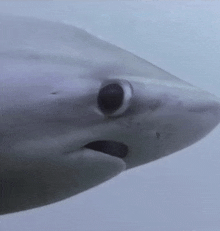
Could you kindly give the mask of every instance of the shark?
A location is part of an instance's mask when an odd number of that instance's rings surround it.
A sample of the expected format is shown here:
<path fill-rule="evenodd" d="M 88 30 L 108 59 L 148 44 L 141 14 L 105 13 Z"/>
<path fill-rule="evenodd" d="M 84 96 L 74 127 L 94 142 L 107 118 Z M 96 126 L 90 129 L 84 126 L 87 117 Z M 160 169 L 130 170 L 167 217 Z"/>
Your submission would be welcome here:
<path fill-rule="evenodd" d="M 46 21 L 39 19 L 1 15 L 0 20 L 0 140 L 0 215 L 31 209 L 50 204 L 73 196 L 100 184 L 127 170 L 159 159 L 189 146 L 200 140 L 216 127 L 220 120 L 220 101 L 217 97 L 182 80 L 139 57 L 99 38 L 79 28 L 59 22 Z"/>

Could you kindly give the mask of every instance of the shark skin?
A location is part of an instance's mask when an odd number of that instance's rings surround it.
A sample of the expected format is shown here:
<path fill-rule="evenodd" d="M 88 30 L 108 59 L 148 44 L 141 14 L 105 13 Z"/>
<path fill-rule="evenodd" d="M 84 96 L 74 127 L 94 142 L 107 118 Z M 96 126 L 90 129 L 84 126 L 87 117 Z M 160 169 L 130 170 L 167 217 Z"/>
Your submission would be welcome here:
<path fill-rule="evenodd" d="M 5 214 L 30 209 L 59 201 L 84 191 L 108 180 L 126 170 L 154 161 L 191 145 L 207 135 L 220 121 L 220 100 L 215 96 L 181 80 L 145 60 L 100 39 L 76 27 L 68 25 L 36 19 L 10 16 L 0 16 L 0 141 L 0 214 Z"/>

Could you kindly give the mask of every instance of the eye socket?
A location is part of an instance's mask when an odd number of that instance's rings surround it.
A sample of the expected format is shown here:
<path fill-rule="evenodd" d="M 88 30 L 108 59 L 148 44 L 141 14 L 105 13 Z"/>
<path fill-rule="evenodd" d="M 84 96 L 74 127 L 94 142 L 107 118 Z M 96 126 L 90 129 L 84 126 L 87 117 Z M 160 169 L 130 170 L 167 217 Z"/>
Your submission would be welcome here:
<path fill-rule="evenodd" d="M 104 115 L 111 116 L 118 116 L 125 112 L 129 106 L 132 95 L 132 88 L 129 82 L 125 80 L 107 80 L 101 87 L 98 96 L 97 101 L 99 109 L 101 110 Z"/>

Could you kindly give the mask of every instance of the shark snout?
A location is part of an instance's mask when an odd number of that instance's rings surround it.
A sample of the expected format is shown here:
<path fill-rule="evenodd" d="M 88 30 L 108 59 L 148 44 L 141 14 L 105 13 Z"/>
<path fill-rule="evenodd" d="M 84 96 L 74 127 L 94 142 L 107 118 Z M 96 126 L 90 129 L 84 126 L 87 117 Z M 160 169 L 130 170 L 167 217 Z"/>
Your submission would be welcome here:
<path fill-rule="evenodd" d="M 200 90 L 202 91 L 196 91 L 191 93 L 191 100 L 187 100 L 187 111 L 191 114 L 196 116 L 201 119 L 201 123 L 202 122 L 201 126 L 204 126 L 205 124 L 210 125 L 210 129 L 213 129 L 220 121 L 220 99 L 210 93 Z"/>
<path fill-rule="evenodd" d="M 152 82 L 141 86 L 139 91 L 134 88 L 137 97 L 141 106 L 141 113 L 145 108 L 145 117 L 142 116 L 144 122 L 143 123 L 144 131 L 146 131 L 146 136 L 148 141 L 145 148 L 146 153 L 155 153 L 147 159 L 153 160 L 180 150 L 200 140 L 213 130 L 220 122 L 220 99 L 212 94 L 186 83 L 182 82 L 172 84 L 167 81 L 163 82 Z M 149 145 L 153 145 L 150 150 Z M 155 108 L 151 106 L 155 104 Z M 151 139 L 149 134 L 152 134 Z"/>
<path fill-rule="evenodd" d="M 171 102 L 166 102 L 166 104 L 160 112 L 159 120 L 161 125 L 161 133 L 168 134 L 167 137 L 170 136 L 169 143 L 172 143 L 172 148 L 181 149 L 190 145 L 196 142 L 204 137 L 209 133 L 219 124 L 220 120 L 220 99 L 213 95 L 205 91 L 195 88 L 181 91 L 172 98 L 174 99 L 169 101 Z"/>

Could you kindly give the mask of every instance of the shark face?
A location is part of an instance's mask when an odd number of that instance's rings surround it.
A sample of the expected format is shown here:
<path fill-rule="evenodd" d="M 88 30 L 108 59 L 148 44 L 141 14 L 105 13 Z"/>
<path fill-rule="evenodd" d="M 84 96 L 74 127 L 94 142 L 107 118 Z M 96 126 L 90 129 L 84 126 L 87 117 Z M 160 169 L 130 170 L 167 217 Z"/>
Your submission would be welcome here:
<path fill-rule="evenodd" d="M 220 122 L 220 102 L 218 98 L 183 81 L 140 58 L 115 46 L 101 40 L 76 27 L 65 25 L 60 23 L 48 22 L 35 19 L 0 16 L 0 87 L 0 115 L 0 214 L 4 214 L 24 210 L 49 204 L 72 196 L 108 180 L 123 171 L 158 159 L 191 145 L 209 133 Z"/>

